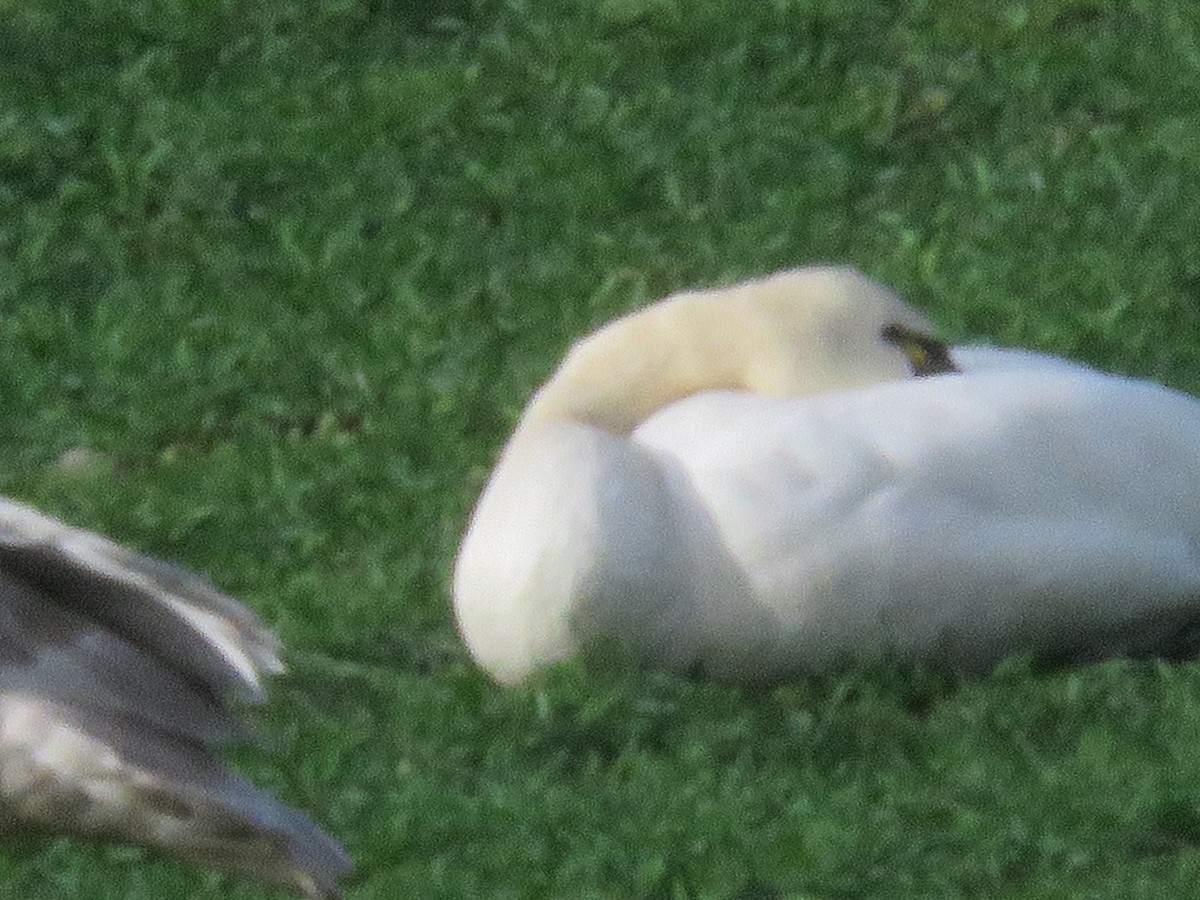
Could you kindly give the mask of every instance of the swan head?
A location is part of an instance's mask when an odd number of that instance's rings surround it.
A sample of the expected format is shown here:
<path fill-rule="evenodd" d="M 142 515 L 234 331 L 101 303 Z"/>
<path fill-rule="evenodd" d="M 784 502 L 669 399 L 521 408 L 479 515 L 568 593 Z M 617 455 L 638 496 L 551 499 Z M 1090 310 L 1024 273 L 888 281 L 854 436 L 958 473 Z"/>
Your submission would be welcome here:
<path fill-rule="evenodd" d="M 898 323 L 893 322 L 882 328 L 880 335 L 883 341 L 896 347 L 905 354 L 912 374 L 917 377 L 927 377 L 940 374 L 961 373 L 961 368 L 951 356 L 948 345 L 931 335 L 908 328 Z"/>
<path fill-rule="evenodd" d="M 522 427 L 558 420 L 583 422 L 617 435 L 625 435 L 656 411 L 686 396 L 710 390 L 736 390 L 771 396 L 805 396 L 937 372 L 941 361 L 954 370 L 943 347 L 932 337 L 933 325 L 887 288 L 851 268 L 830 266 L 791 270 L 726 288 L 678 294 L 610 323 L 575 344 L 552 377 L 535 395 L 522 420 Z M 922 363 L 934 366 L 922 372 Z"/>

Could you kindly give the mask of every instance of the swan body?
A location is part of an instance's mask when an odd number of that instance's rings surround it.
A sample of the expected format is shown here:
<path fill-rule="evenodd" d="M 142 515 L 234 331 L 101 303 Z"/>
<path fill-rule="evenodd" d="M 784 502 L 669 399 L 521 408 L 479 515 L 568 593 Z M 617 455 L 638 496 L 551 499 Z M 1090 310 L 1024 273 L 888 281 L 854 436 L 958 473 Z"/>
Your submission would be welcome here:
<path fill-rule="evenodd" d="M 958 371 L 917 379 L 901 350 L 878 338 L 889 323 L 924 331 L 930 326 L 887 290 L 847 268 L 788 272 L 725 291 L 683 295 L 608 326 L 581 342 L 530 403 L 480 499 L 457 558 L 453 596 L 459 627 L 475 660 L 501 682 L 514 682 L 596 640 L 615 640 L 647 664 L 738 681 L 761 681 L 885 654 L 944 661 L 966 671 L 983 671 L 1013 650 L 1066 659 L 1171 650 L 1200 618 L 1200 402 L 1158 385 L 1104 374 L 1077 364 L 1024 351 L 966 348 L 952 352 Z"/>
<path fill-rule="evenodd" d="M 337 880 L 352 868 L 344 850 L 307 818 L 230 772 L 214 754 L 213 744 L 244 736 L 231 701 L 255 703 L 265 700 L 263 677 L 282 671 L 276 638 L 251 612 L 195 575 L 127 550 L 103 537 L 69 526 L 14 501 L 0 498 L 0 832 L 19 830 L 58 832 L 161 849 L 198 863 L 248 874 L 317 900 L 338 897 Z"/>

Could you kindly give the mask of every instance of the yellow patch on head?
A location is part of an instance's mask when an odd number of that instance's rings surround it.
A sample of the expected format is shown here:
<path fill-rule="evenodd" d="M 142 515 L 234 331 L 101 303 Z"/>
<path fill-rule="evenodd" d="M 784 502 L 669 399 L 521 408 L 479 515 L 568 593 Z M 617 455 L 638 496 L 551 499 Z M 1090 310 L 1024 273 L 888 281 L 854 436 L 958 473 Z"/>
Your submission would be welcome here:
<path fill-rule="evenodd" d="M 883 341 L 896 347 L 904 353 L 915 376 L 922 377 L 943 374 L 956 373 L 960 371 L 951 358 L 947 346 L 936 338 L 897 323 L 892 323 L 881 329 L 880 336 Z"/>

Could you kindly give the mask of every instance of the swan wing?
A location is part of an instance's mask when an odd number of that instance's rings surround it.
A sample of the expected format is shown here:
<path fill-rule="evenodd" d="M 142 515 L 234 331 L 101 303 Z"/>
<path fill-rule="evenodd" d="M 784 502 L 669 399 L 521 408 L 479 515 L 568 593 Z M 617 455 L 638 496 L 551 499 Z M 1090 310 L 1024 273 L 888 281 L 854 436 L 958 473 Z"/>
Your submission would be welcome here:
<path fill-rule="evenodd" d="M 754 622 L 742 649 L 759 657 L 764 675 L 823 667 L 842 657 L 884 652 L 943 657 L 964 668 L 985 668 L 1014 648 L 1061 655 L 1086 655 L 1101 644 L 1147 650 L 1155 628 L 1168 638 L 1179 623 L 1193 620 L 1200 589 L 1200 492 L 1193 475 L 1200 453 L 1200 403 L 1166 388 L 1077 368 L 1031 365 L 893 383 L 799 400 L 726 393 L 701 394 L 665 409 L 638 428 L 633 438 L 677 474 L 674 484 L 702 509 L 752 589 Z"/>
<path fill-rule="evenodd" d="M 276 638 L 251 612 L 195 575 L 134 553 L 98 535 L 70 527 L 21 504 L 0 499 L 0 820 L 39 830 L 59 831 L 162 848 L 197 862 L 243 872 L 287 885 L 309 897 L 335 897 L 337 879 L 350 868 L 344 850 L 306 818 L 229 772 L 212 752 L 212 743 L 240 736 L 243 730 L 230 700 L 262 701 L 264 676 L 281 670 Z"/>
<path fill-rule="evenodd" d="M 213 690 L 256 703 L 265 698 L 261 677 L 282 671 L 276 637 L 245 607 L 215 589 L 209 582 L 185 570 L 133 552 L 101 536 L 69 526 L 20 503 L 0 498 L 0 572 L 54 598 L 58 605 L 99 622 L 143 648 L 150 655 L 171 659 L 175 668 Z"/>

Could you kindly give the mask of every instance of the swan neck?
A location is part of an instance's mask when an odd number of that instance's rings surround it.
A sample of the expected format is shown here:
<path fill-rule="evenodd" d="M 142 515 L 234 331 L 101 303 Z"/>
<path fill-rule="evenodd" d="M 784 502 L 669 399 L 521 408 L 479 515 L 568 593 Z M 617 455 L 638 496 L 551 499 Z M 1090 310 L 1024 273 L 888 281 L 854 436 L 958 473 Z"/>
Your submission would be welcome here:
<path fill-rule="evenodd" d="M 681 294 L 612 322 L 575 344 L 553 376 L 535 395 L 522 420 L 521 429 L 552 421 L 568 421 L 589 425 L 623 438 L 658 410 L 693 394 L 731 389 L 768 396 L 800 397 L 910 376 L 904 353 L 881 338 L 885 325 L 931 333 L 929 322 L 882 287 L 849 269 L 820 268 L 782 274 L 725 290 Z"/>

